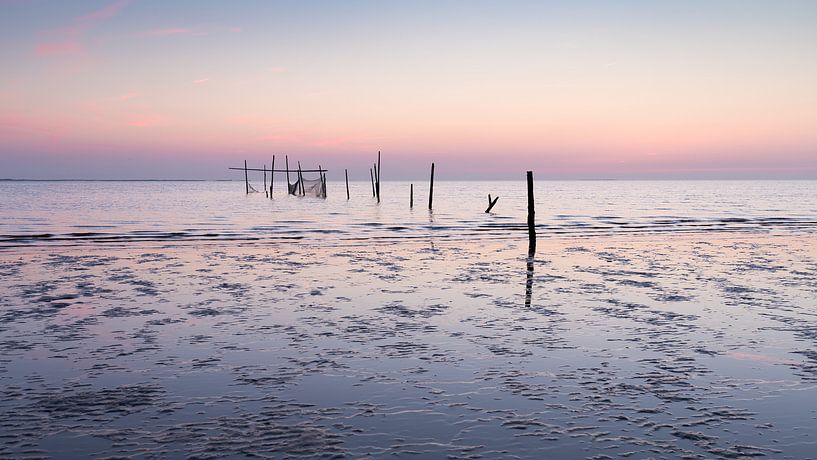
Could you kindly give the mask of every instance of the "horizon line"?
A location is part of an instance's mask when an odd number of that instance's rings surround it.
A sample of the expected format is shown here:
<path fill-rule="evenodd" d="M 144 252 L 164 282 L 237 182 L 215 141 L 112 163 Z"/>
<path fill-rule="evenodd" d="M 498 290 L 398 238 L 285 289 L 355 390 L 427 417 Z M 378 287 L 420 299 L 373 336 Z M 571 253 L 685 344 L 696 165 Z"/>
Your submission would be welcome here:
<path fill-rule="evenodd" d="M 817 181 L 817 177 L 811 178 L 785 178 L 763 177 L 744 178 L 738 177 L 713 177 L 709 178 L 691 177 L 668 178 L 664 177 L 643 178 L 563 178 L 541 177 L 536 180 L 553 182 L 560 181 Z M 181 179 L 167 178 L 163 179 L 153 178 L 128 179 L 120 178 L 104 178 L 100 179 L 82 178 L 62 178 L 44 179 L 22 178 L 0 178 L 0 182 L 243 182 L 243 179 Z M 503 182 L 514 181 L 518 179 L 461 179 L 437 179 L 436 182 Z M 427 181 L 428 177 L 419 179 L 397 179 L 386 182 L 394 182 Z M 327 178 L 327 182 L 344 182 L 344 179 L 331 179 Z M 370 182 L 367 180 L 355 179 L 348 182 Z"/>

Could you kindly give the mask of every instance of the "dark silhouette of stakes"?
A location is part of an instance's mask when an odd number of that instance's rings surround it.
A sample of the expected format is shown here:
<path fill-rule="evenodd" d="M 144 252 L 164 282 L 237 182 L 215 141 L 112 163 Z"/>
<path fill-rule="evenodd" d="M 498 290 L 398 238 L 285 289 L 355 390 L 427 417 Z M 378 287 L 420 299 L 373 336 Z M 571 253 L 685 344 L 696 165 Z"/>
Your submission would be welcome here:
<path fill-rule="evenodd" d="M 245 181 L 245 187 L 246 193 L 248 196 L 249 192 L 248 171 L 247 166 L 247 162 L 245 159 L 244 163 Z"/>
<path fill-rule="evenodd" d="M 485 213 L 489 213 L 496 203 L 499 197 L 498 196 L 492 200 L 491 196 L 492 195 L 488 194 L 488 206 L 486 210 L 485 209 Z"/>
<path fill-rule="evenodd" d="M 527 178 L 528 211 L 527 221 L 529 236 L 529 245 L 535 253 L 536 244 L 535 217 L 534 195 L 533 186 L 533 172 L 528 170 L 526 174 Z"/>
<path fill-rule="evenodd" d="M 376 178 L 377 176 L 376 187 L 376 192 L 378 204 L 380 201 L 380 191 L 381 169 L 381 154 L 379 150 L 378 152 L 377 163 L 377 171 Z"/>
<path fill-rule="evenodd" d="M 435 166 L 433 162 L 431 166 L 430 184 L 429 197 L 428 206 L 429 210 L 432 210 L 433 200 L 434 175 L 434 172 Z"/>
<path fill-rule="evenodd" d="M 323 172 L 321 165 L 319 163 L 319 169 L 318 169 L 321 182 L 321 190 L 324 198 L 326 198 L 326 190 L 325 175 Z"/>
<path fill-rule="evenodd" d="M 303 179 L 301 166 L 299 160 L 298 163 L 298 185 L 299 191 L 302 196 L 305 195 L 305 191 L 303 187 Z"/>
<path fill-rule="evenodd" d="M 413 208 L 413 184 L 414 183 L 410 184 L 410 208 Z"/>
<path fill-rule="evenodd" d="M 374 163 L 373 167 L 374 171 L 374 194 L 377 199 L 378 204 L 380 202 L 379 191 L 379 173 L 377 163 Z"/>
<path fill-rule="evenodd" d="M 289 156 L 285 155 L 285 162 L 287 181 L 287 192 L 288 194 L 292 194 L 291 190 L 290 177 L 289 172 L 290 172 L 288 164 L 288 157 Z"/>
<path fill-rule="evenodd" d="M 533 186 L 533 172 L 528 170 L 526 174 L 527 182 L 528 204 L 528 216 L 527 220 L 529 236 L 529 247 L 527 261 L 526 291 L 525 300 L 525 306 L 530 308 L 532 297 L 532 293 L 534 266 L 534 261 L 536 249 L 535 214 L 535 208 Z"/>
<path fill-rule="evenodd" d="M 270 181 L 269 198 L 272 199 L 273 197 L 273 185 L 274 179 L 275 159 L 275 155 L 272 156 L 271 174 Z"/>
<path fill-rule="evenodd" d="M 370 168 L 370 174 L 372 187 L 373 197 L 375 197 L 376 196 L 374 179 L 373 170 L 374 169 Z"/>
<path fill-rule="evenodd" d="M 263 172 L 264 188 L 266 194 L 271 200 L 273 196 L 274 172 L 285 172 L 287 176 L 287 183 L 288 193 L 294 195 L 305 195 L 305 189 L 303 183 L 303 173 L 319 173 L 322 183 L 322 190 L 325 197 L 326 187 L 325 183 L 327 170 L 323 170 L 321 166 L 317 169 L 301 169 L 299 161 L 297 170 L 290 170 L 288 164 L 288 156 L 285 156 L 286 169 L 277 170 L 274 168 L 275 164 L 275 156 L 273 155 L 271 169 L 267 170 L 266 165 L 261 168 L 249 168 L 245 159 L 243 167 L 229 167 L 228 170 L 237 170 L 244 171 L 245 177 L 245 191 L 248 195 L 250 191 L 257 192 L 249 183 L 248 172 L 253 171 Z M 299 181 L 295 190 L 291 190 L 290 172 L 297 173 Z M 266 187 L 266 174 L 268 170 L 270 173 L 270 186 L 268 190 Z"/>
<path fill-rule="evenodd" d="M 345 177 L 347 196 L 347 200 L 351 199 L 350 198 L 349 188 L 348 177 L 348 169 L 345 169 Z"/>

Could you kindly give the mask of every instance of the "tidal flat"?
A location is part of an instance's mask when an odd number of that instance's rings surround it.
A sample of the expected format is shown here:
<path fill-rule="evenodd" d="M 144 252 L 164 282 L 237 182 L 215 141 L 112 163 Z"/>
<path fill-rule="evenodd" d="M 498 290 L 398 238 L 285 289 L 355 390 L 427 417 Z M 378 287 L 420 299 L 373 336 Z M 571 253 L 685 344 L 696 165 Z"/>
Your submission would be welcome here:
<path fill-rule="evenodd" d="M 817 250 L 812 234 L 705 233 L 540 239 L 532 265 L 522 239 L 445 240 L 423 239 L 322 244 L 295 242 L 148 242 L 15 247 L 0 250 L 0 457 L 111 458 L 195 457 L 330 458 L 508 458 L 811 458 L 817 451 Z"/>

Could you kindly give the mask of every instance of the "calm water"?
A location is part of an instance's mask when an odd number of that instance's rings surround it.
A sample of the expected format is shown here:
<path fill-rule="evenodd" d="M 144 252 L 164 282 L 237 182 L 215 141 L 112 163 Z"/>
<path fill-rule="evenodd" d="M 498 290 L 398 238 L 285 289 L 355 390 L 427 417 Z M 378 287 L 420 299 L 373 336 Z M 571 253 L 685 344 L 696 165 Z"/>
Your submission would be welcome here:
<path fill-rule="evenodd" d="M 316 240 L 425 237 L 448 238 L 484 236 L 496 237 L 515 236 L 525 231 L 526 191 L 524 179 L 516 182 L 436 182 L 433 213 L 428 212 L 428 183 L 415 183 L 415 208 L 409 209 L 409 182 L 383 182 L 380 205 L 372 197 L 370 182 L 351 183 L 351 199 L 347 201 L 343 182 L 329 182 L 327 200 L 286 196 L 279 184 L 275 200 L 267 200 L 262 192 L 245 196 L 242 182 L 0 182 L 0 245 L 15 245 L 48 242 L 96 242 L 105 240 L 224 239 L 280 239 L 303 238 Z M 540 235 L 585 235 L 629 232 L 778 231 L 813 231 L 817 226 L 817 181 L 541 181 L 536 184 L 537 225 Z M 484 214 L 489 193 L 500 198 L 492 213 Z"/>
<path fill-rule="evenodd" d="M 529 256 L 524 226 L 526 199 L 525 181 L 511 182 L 441 182 L 435 185 L 435 212 L 427 211 L 426 183 L 417 184 L 416 208 L 408 209 L 408 183 L 383 183 L 383 203 L 373 201 L 369 183 L 354 183 L 349 202 L 342 184 L 330 182 L 328 199 L 244 195 L 242 182 L 0 182 L 0 458 L 582 458 L 815 458 L 817 411 L 817 261 L 817 182 L 539 182 L 536 196 L 540 241 L 534 258 Z M 484 214 L 488 193 L 500 197 L 493 214 Z"/>

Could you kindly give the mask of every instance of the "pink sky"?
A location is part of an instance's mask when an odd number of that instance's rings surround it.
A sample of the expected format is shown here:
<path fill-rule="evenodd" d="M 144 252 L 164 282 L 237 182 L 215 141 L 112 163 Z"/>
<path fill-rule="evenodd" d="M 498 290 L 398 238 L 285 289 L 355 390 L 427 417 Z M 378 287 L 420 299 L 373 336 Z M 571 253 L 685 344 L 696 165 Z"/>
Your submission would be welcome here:
<path fill-rule="evenodd" d="M 446 166 L 451 178 L 509 178 L 528 168 L 551 178 L 817 177 L 817 9 L 812 2 L 756 3 L 745 7 L 723 2 L 658 6 L 650 2 L 614 3 L 443 2 L 400 6 L 371 2 L 344 6 L 331 2 L 308 5 L 249 2 L 236 6 L 180 2 L 169 5 L 123 0 L 63 2 L 1 2 L 0 58 L 8 64 L 0 77 L 0 178 L 210 178 L 231 177 L 225 167 L 247 161 L 259 166 L 275 154 L 349 170 L 362 179 L 378 149 L 389 159 L 395 179 L 424 175 L 430 160 Z"/>

